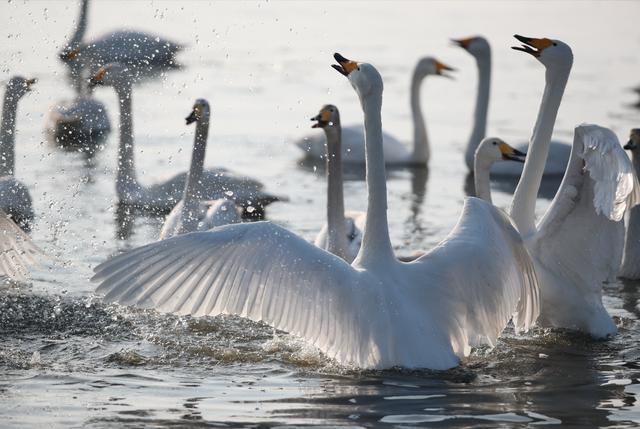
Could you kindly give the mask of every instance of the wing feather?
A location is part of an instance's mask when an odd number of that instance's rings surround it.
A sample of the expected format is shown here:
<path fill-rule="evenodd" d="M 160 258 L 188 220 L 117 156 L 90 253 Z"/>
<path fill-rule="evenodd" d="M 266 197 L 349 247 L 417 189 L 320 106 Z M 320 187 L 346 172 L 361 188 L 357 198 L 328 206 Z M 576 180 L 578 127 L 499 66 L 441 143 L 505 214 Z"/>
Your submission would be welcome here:
<path fill-rule="evenodd" d="M 46 257 L 44 253 L 33 243 L 29 236 L 20 229 L 4 212 L 0 210 L 0 276 L 5 276 L 17 281 L 24 281 L 28 278 L 29 269 L 38 265 L 40 260 Z"/>

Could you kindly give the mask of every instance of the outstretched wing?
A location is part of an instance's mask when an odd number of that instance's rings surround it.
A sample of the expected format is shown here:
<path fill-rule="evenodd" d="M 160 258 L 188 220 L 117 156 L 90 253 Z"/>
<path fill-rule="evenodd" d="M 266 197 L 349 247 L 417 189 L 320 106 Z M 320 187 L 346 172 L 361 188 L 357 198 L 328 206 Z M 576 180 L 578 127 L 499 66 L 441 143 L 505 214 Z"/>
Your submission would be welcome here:
<path fill-rule="evenodd" d="M 406 266 L 413 266 L 435 285 L 442 285 L 441 296 L 448 296 L 448 300 L 441 299 L 433 305 L 441 306 L 446 302 L 456 303 L 447 316 L 451 324 L 457 327 L 452 343 L 463 349 L 455 351 L 460 355 L 467 354 L 469 346 L 484 344 L 493 345 L 512 317 L 517 330 L 528 330 L 535 322 L 539 313 L 539 296 L 538 283 L 532 259 L 527 251 L 519 234 L 506 214 L 489 203 L 477 198 L 467 198 L 458 222 L 452 232 L 434 249 Z"/>
<path fill-rule="evenodd" d="M 613 132 L 600 126 L 584 124 L 576 127 L 571 158 L 561 185 L 551 205 L 538 225 L 537 232 L 531 239 L 532 251 L 543 265 L 561 272 L 575 284 L 585 288 L 584 292 L 600 294 L 601 282 L 615 277 L 621 260 L 624 241 L 624 227 L 621 220 L 627 207 L 634 184 L 634 172 L 630 161 Z"/>
<path fill-rule="evenodd" d="M 32 242 L 28 235 L 23 232 L 4 212 L 0 210 L 0 276 L 5 276 L 18 281 L 25 281 L 28 275 L 29 268 L 38 265 L 38 260 L 44 253 L 36 246 Z"/>
<path fill-rule="evenodd" d="M 361 288 L 361 275 L 343 260 L 316 247 L 283 228 L 268 222 L 256 222 L 223 226 L 209 231 L 186 234 L 147 245 L 122 254 L 96 267 L 93 280 L 102 282 L 97 289 L 107 301 L 156 309 L 161 311 L 199 316 L 205 315 L 234 314 L 260 321 L 302 337 L 332 357 L 344 363 L 355 363 L 362 366 L 373 366 L 372 354 L 366 319 L 367 313 L 380 311 L 371 302 L 372 288 Z"/>

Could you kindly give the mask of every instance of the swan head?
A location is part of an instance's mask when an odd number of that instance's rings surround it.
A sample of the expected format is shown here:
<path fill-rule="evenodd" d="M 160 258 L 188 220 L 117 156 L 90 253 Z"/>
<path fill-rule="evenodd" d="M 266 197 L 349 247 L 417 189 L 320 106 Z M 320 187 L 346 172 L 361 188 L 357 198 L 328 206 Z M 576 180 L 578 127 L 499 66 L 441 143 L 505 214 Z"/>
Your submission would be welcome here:
<path fill-rule="evenodd" d="M 361 99 L 368 96 L 374 95 L 381 96 L 383 89 L 383 81 L 381 76 L 374 66 L 370 64 L 357 62 L 347 59 L 338 53 L 334 53 L 334 59 L 339 63 L 331 66 L 348 78 L 351 84 L 358 94 Z"/>
<path fill-rule="evenodd" d="M 631 130 L 630 134 L 630 138 L 628 142 L 624 147 L 624 149 L 632 151 L 636 151 L 640 150 L 640 128 L 635 128 Z"/>
<path fill-rule="evenodd" d="M 483 163 L 488 164 L 503 160 L 508 160 L 525 163 L 526 154 L 514 148 L 499 138 L 490 137 L 482 140 L 475 153 L 475 158 Z"/>
<path fill-rule="evenodd" d="M 455 69 L 443 63 L 432 57 L 424 57 L 419 60 L 416 66 L 414 75 L 420 77 L 424 77 L 430 75 L 441 76 L 451 78 L 453 77 L 445 72 L 455 71 Z"/>
<path fill-rule="evenodd" d="M 116 87 L 131 83 L 132 77 L 130 69 L 125 65 L 118 63 L 108 63 L 97 70 L 89 80 L 89 86 L 92 87 L 99 85 Z"/>
<path fill-rule="evenodd" d="M 80 46 L 68 46 L 60 52 L 59 56 L 62 61 L 68 64 L 74 63 L 78 61 L 80 56 L 81 50 Z"/>
<path fill-rule="evenodd" d="M 197 99 L 194 104 L 191 113 L 185 118 L 187 126 L 188 125 L 194 122 L 209 118 L 210 114 L 210 107 L 208 101 L 204 99 Z"/>
<path fill-rule="evenodd" d="M 490 46 L 488 42 L 484 37 L 480 36 L 475 36 L 466 38 L 458 39 L 452 39 L 452 42 L 456 45 L 462 48 L 476 58 L 485 58 L 486 56 L 491 54 L 491 50 Z"/>
<path fill-rule="evenodd" d="M 513 36 L 523 44 L 519 47 L 512 47 L 512 49 L 527 53 L 538 59 L 545 67 L 554 66 L 571 67 L 573 59 L 572 49 L 563 42 L 558 40 L 545 38 L 534 38 L 517 35 Z"/>
<path fill-rule="evenodd" d="M 338 127 L 340 126 L 340 117 L 339 112 L 336 106 L 328 104 L 329 105 L 324 105 L 316 116 L 311 118 L 311 121 L 315 121 L 311 128 L 322 128 L 324 129 Z"/>
<path fill-rule="evenodd" d="M 33 84 L 37 81 L 35 78 L 27 79 L 21 76 L 14 76 L 8 81 L 7 86 L 7 91 L 16 100 L 22 97 L 31 91 Z"/>

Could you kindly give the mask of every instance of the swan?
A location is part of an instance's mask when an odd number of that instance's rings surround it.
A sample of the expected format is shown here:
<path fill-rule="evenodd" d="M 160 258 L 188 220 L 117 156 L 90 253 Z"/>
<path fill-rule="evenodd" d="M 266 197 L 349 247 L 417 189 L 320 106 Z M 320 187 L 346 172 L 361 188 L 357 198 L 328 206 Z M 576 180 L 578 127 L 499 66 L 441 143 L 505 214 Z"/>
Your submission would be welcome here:
<path fill-rule="evenodd" d="M 175 205 L 165 221 L 161 230 L 159 239 L 162 240 L 180 234 L 197 231 L 204 231 L 222 225 L 240 222 L 241 218 L 237 208 L 233 202 L 225 199 L 206 201 L 202 201 L 199 197 L 202 193 L 200 187 L 209 128 L 210 112 L 209 103 L 203 99 L 197 99 L 191 113 L 186 119 L 187 126 L 196 121 L 196 129 L 191 164 L 186 183 L 182 200 Z"/>
<path fill-rule="evenodd" d="M 489 104 L 491 80 L 491 49 L 487 40 L 482 35 L 468 38 L 452 40 L 455 44 L 461 47 L 475 58 L 478 70 L 478 84 L 472 132 L 465 151 L 465 161 L 470 171 L 474 169 L 474 155 L 478 146 L 486 134 L 488 108 Z M 544 176 L 560 176 L 564 174 L 571 150 L 571 145 L 562 142 L 552 141 L 549 150 L 549 155 L 544 172 Z M 522 172 L 522 165 L 515 163 L 496 163 L 490 173 L 499 176 L 520 176 Z M 522 152 L 528 151 L 528 143 L 524 142 L 515 146 Z"/>
<path fill-rule="evenodd" d="M 420 90 L 423 80 L 430 75 L 450 77 L 446 72 L 454 69 L 431 57 L 426 57 L 419 60 L 413 72 L 410 92 L 411 96 L 410 100 L 414 131 L 414 144 L 411 152 L 407 149 L 406 145 L 390 135 L 383 133 L 384 156 L 386 165 L 427 167 L 430 156 L 430 151 L 427 134 L 420 101 Z M 365 149 L 363 129 L 361 125 L 342 127 L 342 159 L 345 164 L 365 164 Z M 296 142 L 297 146 L 305 152 L 305 157 L 312 160 L 322 159 L 325 155 L 325 137 L 320 135 L 310 135 Z"/>
<path fill-rule="evenodd" d="M 351 265 L 285 229 L 268 222 L 244 223 L 219 227 L 209 231 L 186 234 L 128 251 L 96 267 L 93 280 L 102 282 L 97 289 L 106 301 L 198 316 L 223 314 L 236 314 L 264 322 L 303 338 L 340 363 L 365 368 L 411 367 L 445 369 L 456 366 L 475 344 L 493 344 L 512 316 L 517 329 L 526 329 L 535 321 L 537 314 L 537 285 L 532 263 L 518 233 L 511 225 L 507 216 L 490 204 L 476 198 L 467 198 L 457 226 L 447 238 L 427 254 L 410 263 L 397 262 L 389 238 L 381 116 L 383 81 L 377 70 L 370 64 L 353 62 L 335 53 L 336 69 L 348 77 L 360 100 L 364 112 L 366 140 L 368 207 L 362 247 Z"/>
<path fill-rule="evenodd" d="M 634 196 L 635 200 L 630 201 L 631 208 L 629 210 L 628 221 L 626 233 L 623 261 L 619 273 L 619 277 L 630 279 L 640 279 L 640 205 L 636 205 L 640 202 L 640 187 L 637 181 L 640 177 L 640 129 L 636 128 L 631 130 L 630 139 L 624 148 L 630 151 L 633 165 L 635 171 L 636 179 Z"/>
<path fill-rule="evenodd" d="M 512 48 L 533 55 L 546 69 L 544 91 L 525 164 L 511 204 L 510 213 L 534 261 L 539 280 L 542 302 L 539 322 L 541 326 L 571 329 L 585 332 L 596 338 L 603 338 L 616 332 L 616 326 L 602 304 L 602 283 L 614 277 L 619 267 L 624 237 L 624 226 L 621 220 L 627 205 L 626 201 L 633 188 L 633 172 L 631 164 L 615 135 L 608 129 L 594 125 L 581 125 L 575 128 L 571 157 L 559 189 L 547 210 L 536 226 L 535 219 L 536 195 L 541 182 L 556 117 L 573 62 L 572 50 L 568 45 L 558 40 L 530 38 L 516 35 L 522 46 Z"/>
<path fill-rule="evenodd" d="M 30 91 L 37 79 L 29 79 L 19 76 L 13 76 L 7 84 L 3 102 L 2 117 L 0 129 L 0 209 L 6 213 L 21 227 L 28 230 L 30 224 L 34 217 L 31 197 L 27 186 L 15 178 L 15 142 L 17 109 L 19 100 Z"/>
<path fill-rule="evenodd" d="M 350 263 L 354 260 L 361 246 L 364 226 L 366 219 L 366 213 L 354 211 L 344 212 L 343 183 L 340 113 L 335 105 L 325 105 L 312 120 L 317 122 L 311 128 L 322 128 L 326 136 L 326 151 L 327 193 L 327 222 L 320 231 L 315 240 L 315 245 L 341 258 Z"/>
<path fill-rule="evenodd" d="M 29 269 L 39 264 L 39 259 L 43 257 L 44 253 L 35 245 L 26 233 L 15 223 L 11 219 L 4 211 L 0 210 L 0 277 L 5 277 L 15 281 L 26 281 L 28 275 Z"/>
<path fill-rule="evenodd" d="M 187 180 L 187 173 L 180 173 L 164 183 L 159 183 L 148 187 L 140 184 L 137 179 L 135 169 L 132 112 L 132 78 L 128 67 L 118 63 L 110 63 L 100 68 L 91 79 L 91 85 L 103 85 L 113 87 L 119 100 L 120 110 L 118 161 L 116 183 L 116 191 L 120 202 L 143 210 L 167 214 L 182 198 Z M 217 168 L 203 171 L 200 184 L 202 190 L 201 199 L 216 199 L 227 198 L 242 206 L 248 215 L 261 216 L 266 205 L 283 198 L 262 191 L 263 184 L 251 178 L 237 175 L 225 169 Z"/>
<path fill-rule="evenodd" d="M 526 154 L 514 148 L 499 138 L 485 138 L 479 145 L 476 150 L 474 158 L 474 176 L 475 192 L 476 196 L 492 204 L 490 186 L 490 172 L 494 164 L 499 161 L 508 160 L 525 163 Z"/>
<path fill-rule="evenodd" d="M 50 142 L 64 149 L 81 151 L 91 154 L 100 149 L 102 144 L 111 131 L 111 124 L 104 104 L 92 97 L 92 92 L 86 82 L 82 64 L 77 61 L 71 62 L 65 61 L 69 68 L 69 76 L 73 84 L 76 95 L 73 99 L 59 101 L 53 104 L 49 109 L 45 123 L 45 134 Z M 69 41 L 65 45 L 67 50 L 69 46 L 77 46 L 82 42 L 86 28 L 88 1 L 83 0 L 77 26 Z"/>

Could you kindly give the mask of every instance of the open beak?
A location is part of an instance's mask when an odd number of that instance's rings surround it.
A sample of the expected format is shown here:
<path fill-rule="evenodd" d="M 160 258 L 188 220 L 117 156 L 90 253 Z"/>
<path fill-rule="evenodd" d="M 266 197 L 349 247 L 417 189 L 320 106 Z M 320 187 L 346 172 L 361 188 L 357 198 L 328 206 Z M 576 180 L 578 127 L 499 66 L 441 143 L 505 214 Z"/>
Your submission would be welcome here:
<path fill-rule="evenodd" d="M 32 88 L 31 88 L 33 84 L 35 84 L 37 81 L 36 77 L 31 79 L 27 79 L 26 82 L 26 87 L 27 91 L 31 91 Z"/>
<path fill-rule="evenodd" d="M 324 128 L 331 124 L 330 119 L 330 113 L 324 110 L 314 117 L 311 118 L 311 121 L 317 121 L 310 127 L 313 128 Z"/>
<path fill-rule="evenodd" d="M 185 118 L 186 124 L 187 125 L 189 125 L 197 121 L 197 116 L 195 110 L 195 109 L 191 111 L 191 113 Z"/>
<path fill-rule="evenodd" d="M 502 158 L 505 160 L 510 160 L 523 163 L 525 162 L 526 154 L 516 149 L 505 143 L 500 143 L 499 148 L 502 154 Z"/>
<path fill-rule="evenodd" d="M 357 62 L 349 60 L 344 57 L 338 53 L 334 53 L 334 58 L 339 64 L 332 64 L 332 67 L 342 74 L 348 77 L 350 73 L 358 68 Z"/>
<path fill-rule="evenodd" d="M 466 50 L 468 50 L 469 46 L 474 39 L 473 37 L 469 37 L 471 38 L 455 39 L 451 39 L 451 42 L 456 45 Z"/>
<path fill-rule="evenodd" d="M 436 64 L 436 71 L 437 75 L 445 77 L 452 79 L 454 79 L 454 77 L 446 72 L 452 72 L 457 70 L 447 65 L 436 60 L 435 62 Z"/>
<path fill-rule="evenodd" d="M 552 45 L 553 43 L 550 39 L 546 38 L 532 38 L 518 35 L 514 35 L 515 38 L 523 44 L 519 47 L 512 47 L 512 49 L 524 52 L 532 55 L 537 58 L 541 55 L 542 51 Z"/>

